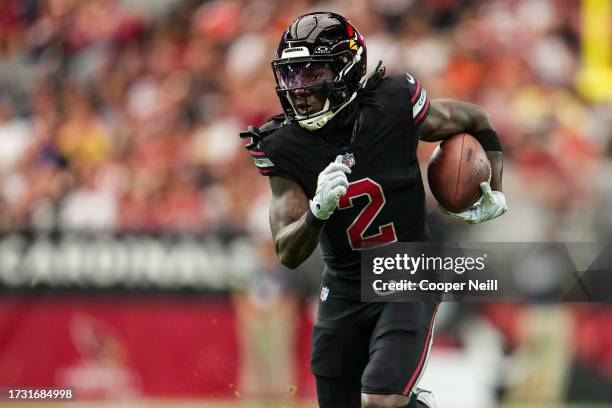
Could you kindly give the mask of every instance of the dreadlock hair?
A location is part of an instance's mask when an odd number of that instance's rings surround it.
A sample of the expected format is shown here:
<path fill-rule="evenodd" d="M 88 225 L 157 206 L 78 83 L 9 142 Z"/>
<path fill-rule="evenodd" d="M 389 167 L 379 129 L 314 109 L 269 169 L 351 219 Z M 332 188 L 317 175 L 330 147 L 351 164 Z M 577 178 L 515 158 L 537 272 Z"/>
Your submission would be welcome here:
<path fill-rule="evenodd" d="M 380 60 L 374 72 L 368 79 L 365 87 L 360 87 L 357 91 L 357 96 L 351 103 L 342 110 L 325 126 L 319 130 L 323 133 L 329 133 L 349 126 L 353 126 L 355 121 L 359 119 L 359 114 L 362 108 L 366 106 L 371 106 L 381 110 L 384 106 L 376 100 L 377 88 L 385 76 L 385 68 Z"/>
<path fill-rule="evenodd" d="M 382 109 L 383 105 L 377 101 L 376 96 L 377 92 L 378 92 L 377 88 L 385 76 L 385 68 L 382 64 L 382 61 L 379 61 L 374 73 L 368 78 L 365 86 L 358 89 L 357 94 L 356 100 L 360 106 L 372 106 L 378 109 Z"/>

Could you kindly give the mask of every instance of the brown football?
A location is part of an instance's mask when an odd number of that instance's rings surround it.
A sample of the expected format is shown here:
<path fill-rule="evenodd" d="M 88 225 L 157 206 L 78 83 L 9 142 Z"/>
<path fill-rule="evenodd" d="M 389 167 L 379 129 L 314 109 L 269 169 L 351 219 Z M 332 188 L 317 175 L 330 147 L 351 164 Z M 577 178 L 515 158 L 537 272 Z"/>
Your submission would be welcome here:
<path fill-rule="evenodd" d="M 434 196 L 441 205 L 452 212 L 461 212 L 473 205 L 481 196 L 480 182 L 490 181 L 491 173 L 490 163 L 483 148 L 474 137 L 466 133 L 461 133 L 444 140 L 434 151 L 428 165 L 428 180 L 430 188 Z"/>

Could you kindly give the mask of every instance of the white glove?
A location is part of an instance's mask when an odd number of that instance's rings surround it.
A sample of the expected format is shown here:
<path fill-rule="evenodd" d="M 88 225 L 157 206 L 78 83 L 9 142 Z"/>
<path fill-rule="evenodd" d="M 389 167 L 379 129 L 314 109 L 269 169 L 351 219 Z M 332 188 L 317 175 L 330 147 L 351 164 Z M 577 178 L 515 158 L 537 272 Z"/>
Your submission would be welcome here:
<path fill-rule="evenodd" d="M 349 185 L 346 174 L 351 174 L 351 169 L 346 165 L 342 163 L 342 155 L 338 155 L 334 162 L 330 163 L 318 176 L 316 195 L 310 201 L 310 208 L 314 216 L 321 220 L 327 220 L 338 206 L 339 197 L 343 196 L 346 192 Z"/>
<path fill-rule="evenodd" d="M 482 197 L 478 202 L 468 209 L 459 213 L 453 213 L 441 206 L 439 207 L 441 211 L 454 218 L 459 219 L 471 224 L 475 224 L 490 220 L 503 215 L 507 210 L 506 200 L 504 194 L 501 192 L 492 190 L 488 182 L 483 182 L 479 185 L 482 191 Z"/>

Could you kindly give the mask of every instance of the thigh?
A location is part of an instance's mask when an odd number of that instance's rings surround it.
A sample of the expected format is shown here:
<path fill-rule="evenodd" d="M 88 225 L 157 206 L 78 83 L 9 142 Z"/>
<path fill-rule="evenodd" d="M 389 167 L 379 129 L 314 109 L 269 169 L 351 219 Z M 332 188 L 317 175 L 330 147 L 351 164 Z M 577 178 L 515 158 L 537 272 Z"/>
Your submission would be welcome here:
<path fill-rule="evenodd" d="M 376 321 L 370 317 L 376 313 L 375 309 L 383 306 L 363 303 L 335 295 L 339 291 L 332 289 L 319 304 L 318 316 L 313 331 L 311 361 L 311 369 L 316 378 L 317 392 L 319 407 L 324 408 L 361 408 L 361 377 L 369 357 L 369 344 L 374 323 L 367 325 L 362 322 L 370 320 Z"/>
<path fill-rule="evenodd" d="M 369 335 L 356 330 L 323 327 L 315 325 L 313 329 L 313 338 L 311 364 L 311 369 L 316 378 L 317 396 L 320 408 L 360 408 L 361 378 L 363 371 L 367 363 Z"/>
<path fill-rule="evenodd" d="M 362 392 L 369 394 L 401 394 L 410 396 L 412 390 L 418 382 L 424 370 L 432 339 L 434 322 L 437 303 L 420 303 L 390 302 L 385 304 L 370 340 L 369 347 L 370 358 L 362 377 Z"/>

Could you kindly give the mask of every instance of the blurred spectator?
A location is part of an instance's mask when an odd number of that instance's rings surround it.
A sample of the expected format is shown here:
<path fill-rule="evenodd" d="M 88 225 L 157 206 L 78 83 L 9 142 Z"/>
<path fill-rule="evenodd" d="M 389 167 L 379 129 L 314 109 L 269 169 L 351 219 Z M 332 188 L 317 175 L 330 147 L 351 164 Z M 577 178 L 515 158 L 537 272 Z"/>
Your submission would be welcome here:
<path fill-rule="evenodd" d="M 111 186 L 104 186 L 104 175 L 95 164 L 84 163 L 78 171 L 74 189 L 69 192 L 64 199 L 59 216 L 59 222 L 61 227 L 68 230 L 95 230 L 104 231 L 113 230 L 117 224 L 117 198 L 116 193 Z"/>
<path fill-rule="evenodd" d="M 610 162 L 606 150 L 612 143 L 610 105 L 587 102 L 573 87 L 579 65 L 579 3 L 554 0 L 535 0 L 476 2 L 458 1 L 365 1 L 360 3 L 303 1 L 280 5 L 280 1 L 228 1 L 165 0 L 152 7 L 147 1 L 121 0 L 80 2 L 72 0 L 34 0 L 26 2 L 6 1 L 0 4 L 0 83 L 5 91 L 0 98 L 0 205 L 3 209 L 0 229 L 52 228 L 153 231 L 172 230 L 201 231 L 210 228 L 248 228 L 252 203 L 265 201 L 267 188 L 242 152 L 237 133 L 248 124 L 258 124 L 280 110 L 269 65 L 282 29 L 297 15 L 312 9 L 329 9 L 346 14 L 366 36 L 371 67 L 382 59 L 389 73 L 414 71 L 433 97 L 454 97 L 480 104 L 490 111 L 505 145 L 508 197 L 519 197 L 524 210 L 509 213 L 507 228 L 494 230 L 495 240 L 516 237 L 522 224 L 533 223 L 532 231 L 547 231 L 531 239 L 559 239 L 611 234 L 607 231 L 574 227 L 573 213 L 595 213 L 598 195 L 607 191 L 588 182 L 600 163 Z M 467 230 L 452 222 L 447 235 L 459 239 Z M 433 146 L 421 145 L 420 160 L 425 164 Z M 478 231 L 481 240 L 492 228 L 484 227 Z"/>
<path fill-rule="evenodd" d="M 25 119 L 17 117 L 14 108 L 13 103 L 10 97 L 5 96 L 0 98 L 0 140 L 2 144 L 2 149 L 0 149 L 0 170 L 9 171 L 13 170 L 13 167 L 19 159 L 25 153 L 32 141 L 32 135 L 30 122 Z"/>

